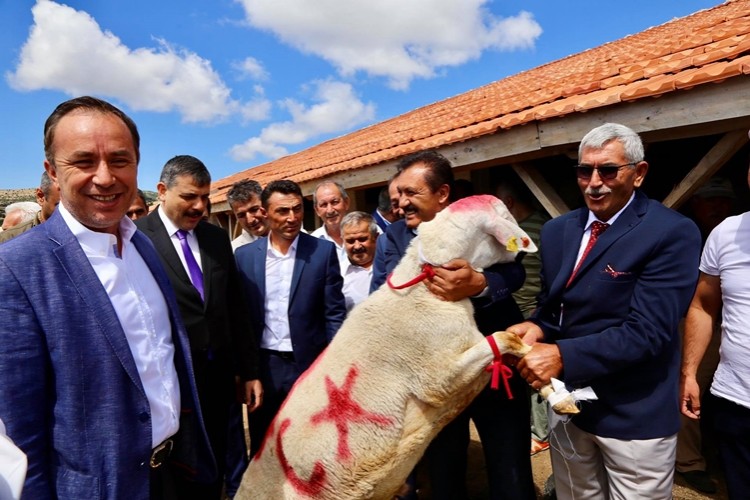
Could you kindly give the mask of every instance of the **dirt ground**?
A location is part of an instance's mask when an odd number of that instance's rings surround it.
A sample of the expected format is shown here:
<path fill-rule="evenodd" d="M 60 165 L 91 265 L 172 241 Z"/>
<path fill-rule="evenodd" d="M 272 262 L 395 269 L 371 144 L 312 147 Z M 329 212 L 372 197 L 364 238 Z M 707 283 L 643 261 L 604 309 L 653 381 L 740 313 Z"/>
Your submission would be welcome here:
<path fill-rule="evenodd" d="M 481 443 L 475 430 L 472 425 L 472 440 L 469 451 L 469 461 L 467 478 L 469 490 L 470 500 L 481 500 L 489 498 L 488 494 Z M 708 495 L 700 493 L 688 487 L 682 478 L 676 473 L 673 494 L 673 500 L 696 500 L 713 499 L 724 500 L 728 499 L 725 486 L 721 480 L 717 481 L 719 489 L 718 493 L 714 495 Z M 532 457 L 532 466 L 537 495 L 541 499 L 545 482 L 552 472 L 548 450 L 539 453 Z M 420 487 L 419 500 L 426 500 L 430 498 L 429 486 Z M 720 473 L 709 465 L 709 470 L 715 479 L 719 479 Z M 420 485 L 424 485 L 424 481 L 420 481 Z"/>

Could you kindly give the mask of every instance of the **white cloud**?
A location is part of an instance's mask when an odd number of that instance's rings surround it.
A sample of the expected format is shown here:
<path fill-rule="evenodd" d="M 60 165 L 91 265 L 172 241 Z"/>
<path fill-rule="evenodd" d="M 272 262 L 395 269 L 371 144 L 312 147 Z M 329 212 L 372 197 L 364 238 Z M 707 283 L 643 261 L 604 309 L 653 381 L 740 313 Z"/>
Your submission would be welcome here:
<path fill-rule="evenodd" d="M 253 57 L 248 57 L 241 61 L 237 62 L 233 64 L 234 69 L 240 72 L 241 76 L 244 78 L 248 78 L 255 81 L 263 81 L 268 79 L 268 74 L 261 62 Z"/>
<path fill-rule="evenodd" d="M 223 120 L 238 112 L 245 118 L 264 115 L 258 111 L 271 106 L 257 102 L 241 103 L 231 98 L 231 91 L 224 83 L 209 61 L 189 51 L 175 48 L 165 41 L 158 39 L 156 48 L 128 48 L 115 34 L 103 30 L 89 14 L 48 0 L 39 0 L 32 9 L 34 21 L 30 34 L 21 51 L 16 71 L 6 73 L 7 82 L 16 90 L 27 91 L 43 89 L 56 89 L 71 95 L 94 94 L 116 98 L 135 110 L 162 112 L 177 111 L 185 122 L 210 122 Z"/>
<path fill-rule="evenodd" d="M 307 105 L 293 99 L 286 99 L 279 105 L 290 113 L 291 120 L 272 124 L 264 128 L 259 135 L 231 148 L 230 156 L 237 161 L 251 161 L 259 155 L 272 159 L 289 154 L 284 145 L 300 144 L 321 135 L 343 132 L 373 120 L 375 116 L 375 104 L 362 102 L 356 95 L 351 85 L 341 82 L 327 80 L 313 82 L 311 87 L 313 104 Z"/>
<path fill-rule="evenodd" d="M 494 15 L 484 6 L 489 0 L 381 0 L 369 2 L 346 0 L 318 0 L 312 5 L 308 0 L 236 0 L 244 7 L 247 19 L 252 26 L 275 33 L 286 43 L 304 52 L 317 55 L 332 63 L 343 76 L 350 76 L 359 71 L 387 78 L 392 88 L 406 89 L 413 78 L 433 78 L 438 68 L 459 65 L 480 57 L 483 51 L 489 49 L 510 51 L 533 47 L 542 30 L 531 14 L 522 11 L 516 16 L 502 18 Z"/>

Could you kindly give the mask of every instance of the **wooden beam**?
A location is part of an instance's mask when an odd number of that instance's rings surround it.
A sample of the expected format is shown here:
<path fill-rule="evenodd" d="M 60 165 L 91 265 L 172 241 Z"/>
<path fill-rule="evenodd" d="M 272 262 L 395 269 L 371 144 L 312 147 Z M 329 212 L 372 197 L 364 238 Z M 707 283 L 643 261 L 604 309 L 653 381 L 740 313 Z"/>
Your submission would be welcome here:
<path fill-rule="evenodd" d="M 530 164 L 513 164 L 512 167 L 542 205 L 553 218 L 570 211 L 570 209 L 554 189 L 546 180 L 538 170 L 537 168 Z"/>
<path fill-rule="evenodd" d="M 685 177 L 669 194 L 662 203 L 667 207 L 677 209 L 699 188 L 725 164 L 748 140 L 747 129 L 743 129 L 730 132 L 724 135 Z"/>

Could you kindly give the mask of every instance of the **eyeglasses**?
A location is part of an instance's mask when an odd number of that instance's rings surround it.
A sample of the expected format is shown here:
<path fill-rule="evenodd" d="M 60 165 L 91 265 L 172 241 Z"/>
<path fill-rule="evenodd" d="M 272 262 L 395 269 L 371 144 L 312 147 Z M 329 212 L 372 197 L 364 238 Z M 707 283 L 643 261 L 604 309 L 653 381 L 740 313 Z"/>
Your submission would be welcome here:
<path fill-rule="evenodd" d="M 594 167 L 590 165 L 582 164 L 577 165 L 574 167 L 578 178 L 586 180 L 591 179 L 594 171 L 598 171 L 599 176 L 601 180 L 612 180 L 616 178 L 620 169 L 629 166 L 633 166 L 637 164 L 634 162 L 618 165 L 603 165 L 598 167 Z"/>

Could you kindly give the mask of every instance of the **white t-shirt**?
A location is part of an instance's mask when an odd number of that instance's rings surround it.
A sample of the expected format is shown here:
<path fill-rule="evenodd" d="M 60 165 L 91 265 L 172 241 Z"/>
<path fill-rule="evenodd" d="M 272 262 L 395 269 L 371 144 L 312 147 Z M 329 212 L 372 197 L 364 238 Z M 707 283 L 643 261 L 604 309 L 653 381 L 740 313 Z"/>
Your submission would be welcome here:
<path fill-rule="evenodd" d="M 720 277 L 720 282 L 723 305 L 722 313 L 720 359 L 711 388 L 711 393 L 746 407 L 750 408 L 750 211 L 741 215 L 730 217 L 717 226 L 711 233 L 704 248 L 699 269 L 708 275 Z"/>

